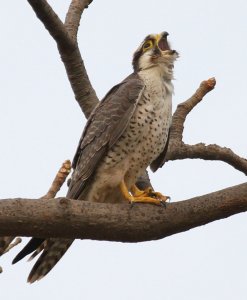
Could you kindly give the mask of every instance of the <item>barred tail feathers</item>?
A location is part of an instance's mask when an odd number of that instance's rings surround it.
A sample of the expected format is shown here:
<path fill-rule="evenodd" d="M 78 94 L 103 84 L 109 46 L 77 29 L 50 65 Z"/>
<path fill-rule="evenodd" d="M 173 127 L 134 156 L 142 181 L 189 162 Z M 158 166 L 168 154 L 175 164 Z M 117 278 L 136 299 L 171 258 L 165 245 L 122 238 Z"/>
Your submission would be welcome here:
<path fill-rule="evenodd" d="M 51 271 L 51 270 L 57 263 L 62 257 L 71 245 L 72 244 L 74 240 L 70 239 L 57 239 L 52 238 L 54 239 L 47 239 L 45 247 L 41 255 L 33 267 L 28 277 L 28 278 L 27 282 L 32 283 L 41 279 L 47 274 Z"/>

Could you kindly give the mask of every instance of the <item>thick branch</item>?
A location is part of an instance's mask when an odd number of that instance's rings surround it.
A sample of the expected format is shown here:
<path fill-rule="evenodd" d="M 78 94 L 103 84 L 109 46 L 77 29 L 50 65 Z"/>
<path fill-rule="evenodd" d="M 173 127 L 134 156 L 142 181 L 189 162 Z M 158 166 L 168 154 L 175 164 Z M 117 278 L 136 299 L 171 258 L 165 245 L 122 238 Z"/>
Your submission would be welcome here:
<path fill-rule="evenodd" d="M 87 119 L 92 111 L 98 103 L 98 99 L 94 89 L 92 87 L 87 74 L 84 63 L 81 56 L 78 46 L 73 52 L 66 52 L 59 48 L 60 55 L 63 62 L 65 66 L 68 77 L 76 99 L 84 114 Z"/>
<path fill-rule="evenodd" d="M 136 242 L 159 239 L 170 235 L 188 230 L 192 228 L 242 212 L 247 211 L 247 184 L 242 184 L 233 187 L 192 199 L 175 203 L 167 204 L 167 208 L 146 204 L 141 204 L 131 207 L 127 203 L 119 204 L 93 203 L 71 200 L 64 198 L 60 198 L 52 200 L 8 199 L 0 201 L 0 235 L 14 235 L 44 237 L 61 237 L 116 241 L 127 242 Z"/>

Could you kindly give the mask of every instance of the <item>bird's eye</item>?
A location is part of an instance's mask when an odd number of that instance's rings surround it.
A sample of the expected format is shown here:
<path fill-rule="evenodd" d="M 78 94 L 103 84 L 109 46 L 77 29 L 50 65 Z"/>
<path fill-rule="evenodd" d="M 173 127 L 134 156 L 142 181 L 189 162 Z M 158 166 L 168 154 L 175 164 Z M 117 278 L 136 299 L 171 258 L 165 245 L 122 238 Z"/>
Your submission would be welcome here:
<path fill-rule="evenodd" d="M 151 48 L 152 48 L 153 44 L 152 41 L 148 41 L 144 43 L 146 44 L 143 45 L 143 50 L 145 51 Z"/>

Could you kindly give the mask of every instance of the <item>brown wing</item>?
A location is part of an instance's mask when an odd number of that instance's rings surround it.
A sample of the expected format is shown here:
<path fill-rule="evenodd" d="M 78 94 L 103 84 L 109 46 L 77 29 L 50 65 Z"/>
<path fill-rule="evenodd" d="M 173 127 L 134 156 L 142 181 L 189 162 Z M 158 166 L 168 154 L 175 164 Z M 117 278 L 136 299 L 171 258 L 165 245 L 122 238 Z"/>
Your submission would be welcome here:
<path fill-rule="evenodd" d="M 72 164 L 74 169 L 67 196 L 74 199 L 84 198 L 87 184 L 94 174 L 100 162 L 107 152 L 113 146 L 123 133 L 126 128 L 135 109 L 141 94 L 144 87 L 144 83 L 137 75 L 133 74 L 121 83 L 113 87 L 95 109 L 91 115 L 87 123 L 81 138 Z"/>
<path fill-rule="evenodd" d="M 169 129 L 168 136 L 164 150 L 160 153 L 160 154 L 150 165 L 150 169 L 154 172 L 156 172 L 158 168 L 162 168 L 165 163 L 166 155 L 168 147 L 169 141 L 169 137 L 170 131 Z"/>

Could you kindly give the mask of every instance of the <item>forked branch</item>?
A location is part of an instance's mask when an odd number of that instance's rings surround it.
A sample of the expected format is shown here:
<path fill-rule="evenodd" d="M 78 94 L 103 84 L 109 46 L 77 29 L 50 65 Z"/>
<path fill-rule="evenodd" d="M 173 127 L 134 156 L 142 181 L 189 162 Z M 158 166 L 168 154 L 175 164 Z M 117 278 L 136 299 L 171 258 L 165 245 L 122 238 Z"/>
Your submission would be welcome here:
<path fill-rule="evenodd" d="M 201 143 L 194 145 L 188 145 L 183 142 L 183 137 L 184 123 L 187 116 L 190 112 L 196 105 L 202 101 L 203 97 L 214 88 L 216 83 L 215 78 L 211 78 L 202 82 L 196 92 L 186 101 L 179 104 L 173 116 L 171 129 L 170 132 L 170 138 L 168 150 L 166 157 L 166 161 L 172 160 L 189 159 L 219 160 L 225 162 L 240 171 L 247 175 L 247 160 L 236 155 L 231 149 L 219 146 L 214 144 L 212 145 L 206 145 Z"/>
<path fill-rule="evenodd" d="M 28 0 L 29 4 L 31 5 L 37 16 L 44 25 L 56 42 L 62 60 L 66 69 L 67 75 L 76 99 L 86 117 L 87 118 L 98 102 L 98 99 L 89 79 L 77 43 L 77 32 L 79 25 L 79 20 L 83 11 L 92 1 L 81 1 L 77 0 L 72 1 L 67 14 L 66 22 L 64 25 L 48 3 L 44 0 Z M 75 23 L 72 25 L 72 20 Z"/>

